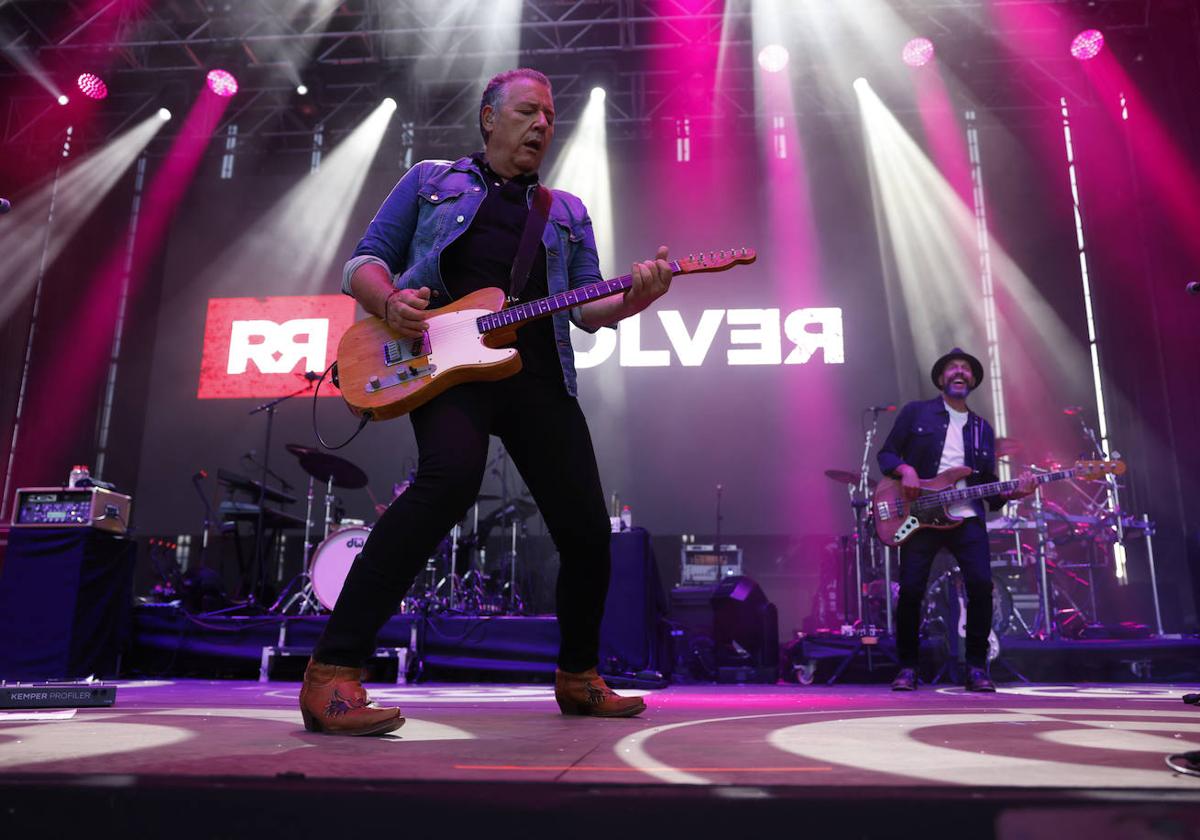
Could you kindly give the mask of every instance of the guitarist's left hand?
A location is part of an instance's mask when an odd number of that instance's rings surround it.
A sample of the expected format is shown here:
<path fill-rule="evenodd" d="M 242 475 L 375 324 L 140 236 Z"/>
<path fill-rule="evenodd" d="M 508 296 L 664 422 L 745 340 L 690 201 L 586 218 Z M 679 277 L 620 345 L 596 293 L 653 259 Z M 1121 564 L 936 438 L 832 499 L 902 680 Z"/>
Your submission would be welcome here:
<path fill-rule="evenodd" d="M 1035 475 L 1026 469 L 1018 478 L 1018 487 L 1007 495 L 1010 500 L 1015 500 L 1026 497 L 1034 493 L 1037 487 Z"/>
<path fill-rule="evenodd" d="M 657 250 L 655 259 L 633 264 L 631 273 L 632 279 L 631 288 L 625 292 L 624 299 L 628 316 L 642 311 L 669 290 L 673 272 L 668 262 L 668 247 L 662 244 Z"/>

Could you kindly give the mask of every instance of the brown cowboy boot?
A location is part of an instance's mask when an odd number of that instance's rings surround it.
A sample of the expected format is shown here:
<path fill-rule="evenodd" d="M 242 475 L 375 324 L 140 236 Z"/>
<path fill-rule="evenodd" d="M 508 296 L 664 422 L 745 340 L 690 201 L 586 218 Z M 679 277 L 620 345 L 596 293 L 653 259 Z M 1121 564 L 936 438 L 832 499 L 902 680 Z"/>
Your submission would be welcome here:
<path fill-rule="evenodd" d="M 305 672 L 303 685 L 299 697 L 300 707 L 306 730 L 314 732 L 348 735 L 375 735 L 388 733 L 401 727 L 406 722 L 399 708 L 382 708 L 371 702 L 361 683 L 361 669 L 319 663 L 310 659 Z"/>
<path fill-rule="evenodd" d="M 572 673 L 556 669 L 555 698 L 563 715 L 584 715 L 606 717 L 632 717 L 644 711 L 646 707 L 641 697 L 620 697 L 609 687 L 593 668 L 581 673 Z"/>

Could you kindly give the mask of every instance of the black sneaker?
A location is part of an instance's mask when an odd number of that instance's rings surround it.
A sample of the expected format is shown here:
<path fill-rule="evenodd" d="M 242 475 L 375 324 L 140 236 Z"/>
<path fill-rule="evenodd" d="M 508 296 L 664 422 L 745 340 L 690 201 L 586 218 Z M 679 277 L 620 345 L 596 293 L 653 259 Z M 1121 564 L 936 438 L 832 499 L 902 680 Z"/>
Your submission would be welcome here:
<path fill-rule="evenodd" d="M 891 684 L 892 691 L 912 691 L 916 690 L 918 683 L 916 669 L 905 667 L 900 669 L 897 675 Z"/>
<path fill-rule="evenodd" d="M 965 682 L 965 690 L 971 692 L 987 692 L 994 693 L 996 688 L 985 669 L 977 667 L 970 667 Z"/>

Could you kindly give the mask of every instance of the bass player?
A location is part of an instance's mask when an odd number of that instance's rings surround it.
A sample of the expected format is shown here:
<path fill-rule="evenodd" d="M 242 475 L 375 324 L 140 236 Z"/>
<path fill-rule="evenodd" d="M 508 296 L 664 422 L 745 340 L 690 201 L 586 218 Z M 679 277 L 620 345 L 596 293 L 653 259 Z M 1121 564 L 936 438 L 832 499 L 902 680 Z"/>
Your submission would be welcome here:
<path fill-rule="evenodd" d="M 977 358 L 956 347 L 933 363 L 930 378 L 941 394 L 932 400 L 910 402 L 902 408 L 877 457 L 883 474 L 900 480 L 903 497 L 911 501 L 921 494 L 920 480 L 932 478 L 950 468 L 966 466 L 974 471 L 959 486 L 995 482 L 995 436 L 990 424 L 967 407 L 966 398 L 983 380 L 983 367 Z M 982 499 L 952 506 L 947 513 L 963 522 L 950 530 L 920 529 L 901 545 L 899 564 L 900 589 L 896 620 L 897 643 L 900 669 L 891 686 L 894 691 L 913 691 L 917 686 L 920 613 L 934 556 L 944 547 L 953 555 L 962 572 L 967 595 L 965 652 L 967 668 L 965 686 L 968 691 L 987 692 L 996 691 L 987 671 L 988 637 L 991 625 L 993 604 L 989 546 Z M 1026 471 L 1011 494 L 987 497 L 987 506 L 996 511 L 1008 502 L 1031 494 L 1036 486 L 1035 477 Z"/>

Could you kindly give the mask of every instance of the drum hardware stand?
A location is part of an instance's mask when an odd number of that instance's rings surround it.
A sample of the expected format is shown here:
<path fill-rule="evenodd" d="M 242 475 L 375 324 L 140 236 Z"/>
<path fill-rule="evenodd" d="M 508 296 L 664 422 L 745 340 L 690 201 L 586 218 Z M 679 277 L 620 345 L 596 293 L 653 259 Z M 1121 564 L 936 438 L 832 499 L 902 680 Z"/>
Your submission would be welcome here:
<path fill-rule="evenodd" d="M 863 452 L 860 464 L 858 485 L 850 488 L 850 502 L 854 513 L 856 534 L 855 551 L 856 615 L 859 625 L 863 624 L 865 617 L 865 610 L 863 588 L 863 541 L 872 539 L 869 529 L 871 519 L 868 509 L 871 503 L 868 495 L 869 485 L 869 457 L 877 431 L 881 407 L 872 407 L 864 410 L 864 414 L 869 410 L 872 415 L 872 423 L 865 433 Z M 888 616 L 889 632 L 891 623 L 891 595 L 889 586 L 886 599 Z M 872 559 L 874 556 L 874 545 L 870 548 Z"/>
<path fill-rule="evenodd" d="M 517 585 L 517 552 L 518 530 L 522 528 L 521 519 L 519 512 L 514 511 L 512 520 L 510 524 L 510 548 L 509 581 L 506 587 L 507 595 L 506 612 L 510 615 L 524 615 L 525 606 Z"/>
<path fill-rule="evenodd" d="M 1044 640 L 1058 637 L 1058 630 L 1055 624 L 1050 602 L 1050 587 L 1046 562 L 1049 543 L 1041 486 L 1037 486 L 1033 497 L 1034 519 L 1036 525 L 1038 576 L 1041 598 L 1041 615 L 1035 624 L 1037 628 L 1033 637 Z"/>
<path fill-rule="evenodd" d="M 1156 568 L 1152 543 L 1153 539 L 1154 525 L 1147 514 L 1142 514 L 1141 518 L 1144 530 L 1144 538 L 1146 542 L 1151 588 L 1155 613 L 1157 635 L 1162 638 L 1164 635 L 1156 576 Z"/>

